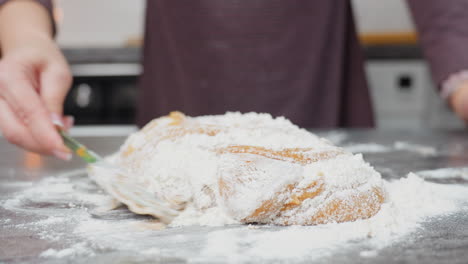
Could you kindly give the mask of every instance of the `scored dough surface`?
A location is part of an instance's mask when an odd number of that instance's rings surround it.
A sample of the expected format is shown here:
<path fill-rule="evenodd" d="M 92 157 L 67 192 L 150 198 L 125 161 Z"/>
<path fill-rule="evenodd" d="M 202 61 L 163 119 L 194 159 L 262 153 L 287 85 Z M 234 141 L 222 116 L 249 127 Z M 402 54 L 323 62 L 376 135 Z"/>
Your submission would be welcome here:
<path fill-rule="evenodd" d="M 283 225 L 308 225 L 352 221 L 371 217 L 377 213 L 386 196 L 380 174 L 362 159 L 362 155 L 354 155 L 303 129 L 299 128 L 283 118 L 273 118 L 269 115 L 252 113 L 244 114 L 236 113 L 214 116 L 188 117 L 177 111 L 169 115 L 153 120 L 138 132 L 130 136 L 120 150 L 110 160 L 125 171 L 125 175 L 114 175 L 102 172 L 91 166 L 90 175 L 106 190 L 136 213 L 151 214 L 166 222 L 170 222 L 186 209 L 191 207 L 201 215 L 213 208 L 220 208 L 225 217 L 241 223 L 259 223 Z"/>

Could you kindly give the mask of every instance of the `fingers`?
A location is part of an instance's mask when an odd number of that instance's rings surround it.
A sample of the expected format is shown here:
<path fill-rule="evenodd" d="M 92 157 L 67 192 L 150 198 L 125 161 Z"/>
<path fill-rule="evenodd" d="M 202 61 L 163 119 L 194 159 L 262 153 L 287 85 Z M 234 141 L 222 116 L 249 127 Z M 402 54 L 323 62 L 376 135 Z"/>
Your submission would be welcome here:
<path fill-rule="evenodd" d="M 62 116 L 64 99 L 71 83 L 71 76 L 66 61 L 55 43 L 49 38 L 37 38 L 35 45 L 18 45 L 6 52 L 0 61 L 0 98 L 1 102 L 0 117 L 0 127 L 9 141 L 29 150 L 45 154 L 52 154 L 63 159 L 67 159 L 71 156 L 69 150 L 65 146 L 52 121 L 63 124 L 64 130 L 71 126 L 73 120 Z"/>
<path fill-rule="evenodd" d="M 468 84 L 466 84 L 457 89 L 456 91 L 451 97 L 451 103 L 452 107 L 456 114 L 466 122 L 468 122 Z"/>
<path fill-rule="evenodd" d="M 22 147 L 30 151 L 42 154 L 49 154 L 31 135 L 29 131 L 17 118 L 11 109 L 8 105 L 4 100 L 0 99 L 0 128 L 3 132 L 4 137 L 11 143 Z M 53 151 L 53 154 L 57 157 L 64 160 L 71 160 L 71 152 Z"/>
<path fill-rule="evenodd" d="M 8 78 L 4 78 L 0 81 L 1 91 L 1 95 L 4 99 L 2 109 L 6 112 L 1 114 L 2 118 L 6 120 L 2 122 L 2 131 L 11 142 L 20 146 L 36 152 L 47 154 L 52 154 L 62 159 L 68 159 L 69 150 L 65 147 L 61 138 L 52 123 L 50 114 L 34 88 L 31 86 L 31 82 L 21 76 L 12 74 Z"/>
<path fill-rule="evenodd" d="M 40 95 L 47 108 L 50 112 L 55 113 L 61 116 L 63 112 L 63 104 L 68 91 L 71 85 L 72 81 L 72 76 L 66 64 L 64 63 L 56 63 L 48 66 L 41 72 L 40 79 Z"/>
<path fill-rule="evenodd" d="M 64 128 L 67 131 L 71 129 L 73 127 L 74 123 L 74 117 L 72 116 L 66 116 L 61 120 L 63 120 Z"/>
<path fill-rule="evenodd" d="M 7 104 L 4 100 L 0 99 L 0 127 L 3 132 L 3 136 L 11 143 L 13 144 L 22 146 L 28 150 L 39 153 L 43 151 L 40 146 L 32 137 L 27 129 L 21 124 Z"/>

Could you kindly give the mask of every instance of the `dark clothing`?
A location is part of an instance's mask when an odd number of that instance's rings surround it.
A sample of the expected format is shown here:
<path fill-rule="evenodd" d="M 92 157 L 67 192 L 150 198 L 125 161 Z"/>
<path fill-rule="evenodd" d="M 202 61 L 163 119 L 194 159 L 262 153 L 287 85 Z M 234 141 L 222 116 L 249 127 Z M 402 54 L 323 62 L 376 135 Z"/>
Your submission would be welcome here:
<path fill-rule="evenodd" d="M 339 0 L 252 0 L 248 1 L 230 0 L 148 0 L 147 5 L 145 44 L 143 63 L 144 72 L 141 78 L 138 124 L 143 125 L 150 120 L 174 110 L 179 110 L 191 115 L 221 114 L 227 111 L 255 112 L 268 112 L 275 116 L 283 115 L 302 127 L 369 127 L 374 124 L 368 89 L 364 78 L 362 54 L 358 44 L 349 1 Z M 451 74 L 468 68 L 468 26 L 468 0 L 407 0 L 412 10 L 420 35 L 422 47 L 431 67 L 434 78 L 438 85 Z M 50 0 L 36 0 L 50 9 Z"/>
<path fill-rule="evenodd" d="M 468 0 L 452 0 L 448 1 L 434 0 L 407 0 L 413 15 L 415 23 L 418 29 L 420 41 L 425 57 L 429 61 L 433 79 L 438 86 L 452 74 L 456 73 L 462 70 L 468 70 Z"/>
<path fill-rule="evenodd" d="M 341 0 L 306 1 L 302 0 L 261 0 L 243 1 L 195 0 L 191 1 L 153 0 L 147 2 L 147 10 L 143 75 L 141 80 L 138 122 L 141 125 L 158 116 L 164 115 L 173 110 L 179 110 L 190 115 L 222 114 L 228 111 L 255 112 L 267 112 L 275 116 L 285 116 L 302 127 L 373 127 L 373 118 L 369 95 L 363 71 L 363 61 L 354 26 L 350 2 Z"/>

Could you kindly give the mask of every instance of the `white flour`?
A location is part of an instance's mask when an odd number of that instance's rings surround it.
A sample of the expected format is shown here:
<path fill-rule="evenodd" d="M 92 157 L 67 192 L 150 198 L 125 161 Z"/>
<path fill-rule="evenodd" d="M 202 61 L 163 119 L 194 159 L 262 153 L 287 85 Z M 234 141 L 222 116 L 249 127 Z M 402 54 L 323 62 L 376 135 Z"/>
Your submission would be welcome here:
<path fill-rule="evenodd" d="M 426 182 L 414 174 L 410 174 L 407 178 L 387 183 L 390 198 L 378 214 L 370 219 L 347 223 L 310 226 L 275 227 L 271 226 L 244 226 L 211 231 L 192 237 L 193 241 L 205 241 L 193 250 L 201 253 L 187 252 L 183 250 L 183 246 L 190 247 L 187 238 L 191 241 L 188 231 L 186 235 L 181 232 L 170 237 L 174 245 L 185 245 L 167 249 L 162 243 L 158 249 L 151 237 L 158 233 L 144 232 L 144 226 L 141 222 L 132 220 L 110 223 L 106 221 L 92 219 L 81 222 L 75 230 L 75 233 L 94 242 L 116 250 L 132 250 L 155 256 L 177 254 L 195 262 L 203 262 L 229 261 L 233 263 L 248 261 L 297 260 L 311 260 L 326 256 L 350 246 L 351 241 L 364 243 L 366 248 L 372 249 L 361 252 L 361 256 L 367 258 L 375 257 L 380 249 L 393 244 L 419 229 L 423 223 L 460 210 L 466 210 L 466 206 L 463 202 L 468 188 L 461 186 L 443 185 Z M 129 243 L 132 237 L 146 241 Z M 210 221 L 217 221 L 215 214 Z M 194 216 L 192 221 L 197 222 Z M 186 221 L 191 218 L 187 216 Z"/>
<path fill-rule="evenodd" d="M 417 174 L 426 179 L 455 179 L 468 180 L 468 167 L 464 167 L 460 168 L 443 168 L 435 170 L 430 170 L 418 172 L 419 173 Z"/>
<path fill-rule="evenodd" d="M 344 146 L 344 149 L 354 153 L 373 153 L 388 152 L 392 150 L 391 148 L 380 144 L 374 143 L 361 143 L 359 144 L 351 144 Z"/>
<path fill-rule="evenodd" d="M 408 142 L 398 141 L 394 143 L 394 148 L 397 150 L 404 150 L 417 153 L 423 156 L 435 156 L 437 153 L 437 149 L 433 147 L 417 144 L 412 143 Z"/>
<path fill-rule="evenodd" d="M 88 256 L 93 256 L 95 255 L 93 251 L 86 242 L 82 242 L 72 245 L 71 247 L 64 249 L 61 250 L 49 249 L 45 251 L 40 254 L 40 257 L 52 257 L 56 258 L 73 257 L 85 255 Z"/>
<path fill-rule="evenodd" d="M 311 259 L 329 255 L 350 241 L 364 241 L 375 250 L 365 251 L 361 254 L 368 258 L 376 255 L 379 249 L 397 242 L 406 235 L 417 230 L 423 222 L 437 216 L 445 215 L 459 210 L 468 190 L 466 187 L 441 185 L 425 182 L 414 174 L 409 174 L 407 178 L 387 183 L 390 197 L 389 202 L 385 203 L 379 213 L 370 219 L 338 224 L 330 224 L 310 227 L 298 226 L 286 227 L 279 231 L 268 232 L 253 229 L 249 233 L 242 230 L 225 230 L 214 232 L 209 235 L 207 244 L 202 252 L 200 260 L 217 258 L 221 260 L 223 256 L 229 255 L 233 262 L 252 259 Z"/>
<path fill-rule="evenodd" d="M 269 262 L 274 258 L 286 260 L 317 259 L 343 250 L 359 242 L 366 249 L 359 254 L 364 258 L 372 258 L 379 254 L 380 249 L 401 241 L 422 228 L 422 224 L 433 221 L 444 221 L 445 215 L 462 211 L 467 212 L 466 195 L 468 187 L 460 185 L 443 185 L 426 182 L 412 173 L 407 178 L 386 183 L 390 198 L 377 215 L 369 219 L 349 223 L 308 226 L 275 227 L 271 226 L 235 226 L 194 231 L 190 227 L 162 229 L 162 225 L 149 219 L 133 219 L 131 214 L 119 210 L 116 218 L 102 219 L 92 217 L 86 208 L 100 207 L 110 201 L 109 196 L 102 194 L 96 195 L 97 188 L 86 177 L 83 172 L 75 172 L 48 178 L 16 194 L 6 201 L 1 201 L 2 206 L 12 211 L 28 212 L 38 216 L 37 220 L 21 224 L 14 224 L 8 219 L 3 219 L 0 224 L 5 228 L 15 228 L 31 230 L 38 233 L 42 239 L 61 242 L 62 246 L 48 249 L 40 255 L 45 258 L 71 258 L 81 256 L 94 256 L 100 252 L 113 251 L 125 251 L 134 252 L 135 256 L 145 255 L 156 258 L 176 255 L 194 262 L 225 261 L 227 255 L 232 262 L 252 261 Z M 51 203 L 50 208 L 36 207 L 31 203 L 39 197 L 38 203 Z M 460 169 L 450 169 L 453 175 L 463 175 Z M 187 216 L 184 220 L 197 222 L 195 216 Z M 209 219 L 214 222 L 220 221 L 214 213 Z M 59 208 L 70 203 L 75 203 L 75 207 Z M 60 198 L 61 203 L 56 208 L 53 204 Z M 449 175 L 449 169 L 445 169 L 444 174 Z M 432 173 L 424 171 L 425 176 Z M 78 241 L 66 243 L 62 241 Z M 431 172 L 437 175 L 437 170 Z"/>
<path fill-rule="evenodd" d="M 328 140 L 333 144 L 338 146 L 342 145 L 342 143 L 348 139 L 348 135 L 344 132 L 340 131 L 331 131 L 333 132 L 328 132 L 322 135 L 322 136 Z"/>
<path fill-rule="evenodd" d="M 181 138 L 178 144 L 160 144 L 158 151 L 170 151 L 171 155 L 158 160 L 152 159 L 155 149 L 150 148 L 138 158 L 145 162 L 134 166 L 140 178 L 132 179 L 155 193 L 161 193 L 175 204 L 190 201 L 189 206 L 167 227 L 153 219 L 138 216 L 121 209 L 111 211 L 105 209 L 115 207 L 115 201 L 88 179 L 82 170 L 47 178 L 33 185 L 10 183 L 25 190 L 14 194 L 6 200 L 1 200 L 1 206 L 10 211 L 31 214 L 30 221 L 23 223 L 14 223 L 9 219 L 1 219 L 0 224 L 2 228 L 32 230 L 39 238 L 59 244 L 38 254 L 43 258 L 63 258 L 90 257 L 109 252 L 129 252 L 135 256 L 145 255 L 154 259 L 177 256 L 190 262 L 270 262 L 274 260 L 287 262 L 291 260 L 308 261 L 337 253 L 357 245 L 365 249 L 358 254 L 363 258 L 372 258 L 378 256 L 380 250 L 424 229 L 424 223 L 435 221 L 444 221 L 449 214 L 468 212 L 466 198 L 468 186 L 430 183 L 422 179 L 467 179 L 465 169 L 444 169 L 413 174 L 399 180 L 383 183 L 387 192 L 387 199 L 377 214 L 369 219 L 313 226 L 293 226 L 285 227 L 262 225 L 241 225 L 226 214 L 222 207 L 213 206 L 213 193 L 206 190 L 205 185 L 216 189 L 214 180 L 216 158 L 207 152 L 198 150 L 200 144 L 206 147 L 224 147 L 226 133 L 210 139 L 204 135 L 192 135 Z M 251 115 L 245 120 L 238 120 L 235 114 L 229 117 L 234 123 L 244 121 L 231 141 L 241 145 L 257 145 L 280 149 L 285 147 L 318 147 L 319 151 L 336 149 L 304 130 L 288 129 L 295 128 L 289 121 L 282 119 L 262 130 L 243 130 L 242 127 L 255 126 L 269 117 Z M 335 174 L 335 178 L 327 178 L 327 184 L 339 190 L 353 184 L 365 184 L 379 178 L 367 178 L 373 173 L 371 167 L 363 162 L 361 155 L 347 154 L 333 160 L 316 162 L 320 167 L 308 166 L 300 172 L 309 175 L 317 175 L 318 170 Z M 397 142 L 390 147 L 373 143 L 348 145 L 348 150 L 366 152 L 387 152 L 395 150 L 411 151 L 424 156 L 436 155 L 435 148 L 401 142 Z M 278 163 L 272 163 L 271 167 L 265 166 L 264 171 L 276 171 L 271 184 L 285 185 L 296 178 L 280 177 L 300 168 L 296 166 L 283 167 Z M 149 143 L 141 135 L 133 136 L 135 146 Z M 228 159 L 224 168 L 235 170 L 238 166 Z M 346 134 L 335 134 L 335 141 L 344 142 Z M 194 171 L 202 176 L 187 179 L 186 175 Z M 170 174 L 173 170 L 183 168 L 176 176 Z M 254 188 L 261 192 L 265 186 L 259 185 Z M 297 186 L 307 186 L 309 182 L 299 182 Z M 252 194 L 252 190 L 246 189 L 245 195 Z M 277 134 L 278 131 L 286 132 L 287 136 Z M 194 163 L 193 154 L 200 158 Z M 147 172 L 160 173 L 155 177 Z M 215 125 L 217 120 L 208 120 Z M 241 202 L 234 206 L 244 206 Z M 244 200 L 251 202 L 254 198 Z"/>
<path fill-rule="evenodd" d="M 384 153 L 394 151 L 405 151 L 417 154 L 426 157 L 434 156 L 438 154 L 437 149 L 433 147 L 429 146 L 400 141 L 396 141 L 391 145 L 388 146 L 372 142 L 368 143 L 349 143 L 343 146 L 343 148 L 354 153 Z"/>
<path fill-rule="evenodd" d="M 151 214 L 175 226 L 188 224 L 217 225 L 246 222 L 286 224 L 304 224 L 329 222 L 368 217 L 375 214 L 384 196 L 380 175 L 359 154 L 354 155 L 303 129 L 299 128 L 284 118 L 273 118 L 268 114 L 246 113 L 229 113 L 217 116 L 186 117 L 181 114 L 172 114 L 152 121 L 138 132 L 131 135 L 111 161 L 126 173 L 116 173 L 101 166 L 91 166 L 90 176 L 101 186 L 133 211 L 142 214 Z M 359 198 L 361 209 L 351 211 L 337 209 L 326 211 L 336 202 L 341 208 L 354 204 Z M 267 209 L 257 213 L 266 202 L 273 204 Z M 315 193 L 311 199 L 298 198 Z"/>

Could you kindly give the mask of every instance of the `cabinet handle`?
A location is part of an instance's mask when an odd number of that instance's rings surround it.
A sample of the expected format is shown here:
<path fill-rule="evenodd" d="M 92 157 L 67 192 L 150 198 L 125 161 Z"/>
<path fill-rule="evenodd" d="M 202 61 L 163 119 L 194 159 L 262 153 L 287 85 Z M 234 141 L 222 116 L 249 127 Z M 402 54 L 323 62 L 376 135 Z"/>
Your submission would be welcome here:
<path fill-rule="evenodd" d="M 409 74 L 402 74 L 398 76 L 397 81 L 397 86 L 400 91 L 411 91 L 413 88 L 413 77 Z"/>

